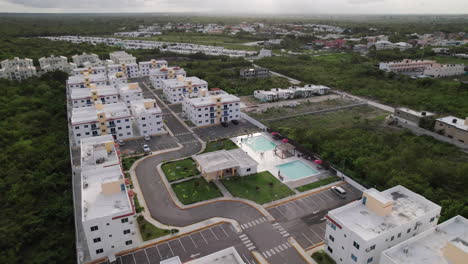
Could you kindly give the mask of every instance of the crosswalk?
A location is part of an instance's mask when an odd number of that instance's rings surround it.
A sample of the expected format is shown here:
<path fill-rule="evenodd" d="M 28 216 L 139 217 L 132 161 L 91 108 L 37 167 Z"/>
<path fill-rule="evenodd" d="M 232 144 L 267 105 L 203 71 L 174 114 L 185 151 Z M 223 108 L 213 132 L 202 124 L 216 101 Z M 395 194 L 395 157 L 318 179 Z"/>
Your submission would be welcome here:
<path fill-rule="evenodd" d="M 275 223 L 274 225 L 273 223 L 273 227 L 284 237 L 289 237 L 290 235 L 279 223 Z"/>
<path fill-rule="evenodd" d="M 254 250 L 256 248 L 248 237 L 247 235 L 243 234 L 239 236 L 239 237 L 243 243 L 247 248 L 249 250 Z"/>
<path fill-rule="evenodd" d="M 245 224 L 241 224 L 241 228 L 244 230 L 246 229 L 262 223 L 266 223 L 267 221 L 268 220 L 264 217 L 262 217 L 257 219 L 256 219 L 249 222 Z"/>
<path fill-rule="evenodd" d="M 189 135 L 193 133 L 191 132 L 186 132 L 184 133 L 174 134 L 174 136 L 176 136 Z"/>
<path fill-rule="evenodd" d="M 262 252 L 262 254 L 265 258 L 269 258 L 276 254 L 281 252 L 291 247 L 293 247 L 287 242 L 284 243 L 279 245 L 275 247 L 269 249 Z"/>

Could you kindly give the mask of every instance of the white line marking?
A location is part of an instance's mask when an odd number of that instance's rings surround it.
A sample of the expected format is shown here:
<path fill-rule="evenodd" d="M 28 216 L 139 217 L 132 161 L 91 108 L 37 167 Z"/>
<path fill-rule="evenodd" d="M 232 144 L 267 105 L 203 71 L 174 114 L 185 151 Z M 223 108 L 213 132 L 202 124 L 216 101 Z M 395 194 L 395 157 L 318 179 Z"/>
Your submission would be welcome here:
<path fill-rule="evenodd" d="M 161 255 L 157 244 L 156 246 L 157 250 L 161 260 L 163 260 L 162 256 Z"/>
<path fill-rule="evenodd" d="M 222 226 L 223 225 L 218 226 L 221 228 L 226 235 L 228 238 L 229 236 L 227 232 L 226 232 Z"/>
<path fill-rule="evenodd" d="M 172 257 L 173 256 L 175 255 L 173 251 L 171 246 L 170 245 L 169 241 L 168 243 L 167 243 L 172 253 Z"/>
<path fill-rule="evenodd" d="M 208 243 L 206 239 L 204 237 L 202 233 L 203 232 L 199 232 L 203 239 L 206 243 L 208 246 Z"/>
<path fill-rule="evenodd" d="M 217 240 L 219 240 L 219 239 L 216 235 L 211 228 L 209 229 Z"/>
<path fill-rule="evenodd" d="M 316 244 L 314 243 L 303 233 L 301 233 L 304 238 L 306 238 L 306 240 L 308 240 L 311 244 L 312 245 Z"/>
<path fill-rule="evenodd" d="M 262 253 L 265 258 L 267 258 L 267 256 L 263 251 Z"/>
<path fill-rule="evenodd" d="M 273 255 L 277 254 L 276 253 L 273 249 L 270 249 L 270 251 L 272 254 Z"/>
<path fill-rule="evenodd" d="M 255 246 L 251 246 L 253 247 L 249 247 L 248 250 L 252 250 L 255 249 Z"/>
<path fill-rule="evenodd" d="M 282 235 L 283 237 L 287 237 L 291 235 L 288 233 Z"/>
<path fill-rule="evenodd" d="M 318 225 L 318 226 L 321 230 L 326 231 L 322 226 L 323 225 Z"/>
<path fill-rule="evenodd" d="M 244 254 L 242 254 L 242 255 L 247 262 L 247 264 L 250 264 L 250 261 L 246 258 Z"/>
<path fill-rule="evenodd" d="M 278 247 L 282 252 L 284 249 L 282 245 L 279 245 Z"/>
<path fill-rule="evenodd" d="M 284 230 L 279 233 L 282 234 L 287 233 L 288 232 Z"/>
<path fill-rule="evenodd" d="M 146 252 L 146 249 L 143 250 L 147 259 L 148 263 L 151 263 L 148 256 Z M 136 262 L 135 261 L 135 263 L 136 263 Z"/>
<path fill-rule="evenodd" d="M 256 224 L 260 224 L 261 223 L 258 218 L 257 220 L 256 218 L 255 222 Z"/>
<path fill-rule="evenodd" d="M 196 248 L 198 248 L 196 244 L 190 234 L 189 235 L 189 236 L 193 243 Z"/>
<path fill-rule="evenodd" d="M 289 248 L 290 246 L 291 245 L 287 242 L 285 243 L 283 243 L 283 245 L 285 248 Z"/>
<path fill-rule="evenodd" d="M 269 258 L 271 255 L 271 254 L 267 249 L 266 253 L 268 256 Z"/>
<path fill-rule="evenodd" d="M 271 224 L 276 227 L 276 226 L 280 224 L 278 223 L 273 223 L 275 224 Z"/>
<path fill-rule="evenodd" d="M 310 231 L 320 239 L 320 241 L 323 241 L 323 239 L 314 231 L 310 228 L 309 229 Z"/>
<path fill-rule="evenodd" d="M 250 239 L 247 237 L 245 237 L 240 239 L 243 241 L 248 240 Z"/>
<path fill-rule="evenodd" d="M 241 226 L 242 229 L 245 229 L 245 225 L 243 223 Z"/>
<path fill-rule="evenodd" d="M 276 253 L 280 253 L 281 251 L 277 248 L 279 247 L 275 247 L 274 250 L 278 252 Z"/>
<path fill-rule="evenodd" d="M 245 237 L 247 236 L 244 234 L 243 234 L 239 236 L 240 238 Z"/>
<path fill-rule="evenodd" d="M 185 253 L 186 251 L 186 250 L 184 246 L 180 240 L 179 238 L 177 239 L 183 248 L 184 250 Z"/>
<path fill-rule="evenodd" d="M 249 243 L 244 246 L 249 247 L 250 247 L 254 244 L 250 242 L 251 243 Z"/>
<path fill-rule="evenodd" d="M 134 254 L 131 254 L 133 258 L 135 264 L 136 262 L 137 264 Z"/>

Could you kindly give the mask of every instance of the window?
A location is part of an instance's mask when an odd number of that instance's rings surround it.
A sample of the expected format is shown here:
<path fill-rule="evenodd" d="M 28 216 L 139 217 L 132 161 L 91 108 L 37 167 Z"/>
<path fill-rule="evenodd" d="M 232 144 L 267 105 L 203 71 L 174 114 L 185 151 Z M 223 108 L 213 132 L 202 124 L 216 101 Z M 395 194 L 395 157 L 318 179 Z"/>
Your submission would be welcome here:
<path fill-rule="evenodd" d="M 251 170 L 251 168 L 249 168 L 245 171 L 250 172 Z"/>
<path fill-rule="evenodd" d="M 353 241 L 353 246 L 357 249 L 359 250 L 360 246 L 356 241 Z"/>
<path fill-rule="evenodd" d="M 79 126 L 75 126 L 75 129 L 79 129 L 80 127 Z"/>
<path fill-rule="evenodd" d="M 101 241 L 100 237 L 96 238 L 94 238 L 93 241 L 95 243 L 97 243 Z"/>
<path fill-rule="evenodd" d="M 373 261 L 373 257 L 370 257 L 367 261 L 367 263 L 371 263 Z"/>
<path fill-rule="evenodd" d="M 79 133 L 78 132 L 77 137 L 80 137 L 82 135 Z"/>
<path fill-rule="evenodd" d="M 331 228 L 334 230 L 336 230 L 336 225 L 332 223 L 331 224 Z"/>
<path fill-rule="evenodd" d="M 329 239 L 333 242 L 334 242 L 334 237 L 331 235 L 329 235 Z"/>
<path fill-rule="evenodd" d="M 123 232 L 124 236 L 125 234 L 129 234 L 130 233 L 130 229 L 126 229 L 128 230 L 124 230 Z"/>
<path fill-rule="evenodd" d="M 132 240 L 129 240 L 124 243 L 127 245 L 131 245 L 132 244 Z"/>
<path fill-rule="evenodd" d="M 356 263 L 357 261 L 357 257 L 353 254 L 351 254 L 351 259 L 355 261 Z"/>
<path fill-rule="evenodd" d="M 122 220 L 121 218 L 121 223 L 127 223 L 128 222 L 128 218 L 123 218 Z"/>
<path fill-rule="evenodd" d="M 393 241 L 395 237 L 393 235 L 390 240 Z"/>
<path fill-rule="evenodd" d="M 398 233 L 397 238 L 400 238 L 401 237 L 401 233 Z"/>
<path fill-rule="evenodd" d="M 100 254 L 103 253 L 103 249 L 101 248 L 102 249 L 97 249 L 96 252 L 96 254 Z"/>
<path fill-rule="evenodd" d="M 366 205 L 367 197 L 363 197 L 362 202 L 363 205 Z"/>
<path fill-rule="evenodd" d="M 147 118 L 143 117 L 142 116 L 141 120 L 145 120 Z"/>
<path fill-rule="evenodd" d="M 430 220 L 430 222 L 433 222 L 435 219 L 435 217 L 432 217 Z"/>
<path fill-rule="evenodd" d="M 331 253 L 333 253 L 333 249 L 331 247 L 327 247 L 328 251 Z"/>
<path fill-rule="evenodd" d="M 98 226 L 92 226 L 91 229 L 91 231 L 97 231 L 98 230 Z"/>
<path fill-rule="evenodd" d="M 370 248 L 370 250 L 374 250 L 376 247 L 376 245 L 372 245 Z"/>

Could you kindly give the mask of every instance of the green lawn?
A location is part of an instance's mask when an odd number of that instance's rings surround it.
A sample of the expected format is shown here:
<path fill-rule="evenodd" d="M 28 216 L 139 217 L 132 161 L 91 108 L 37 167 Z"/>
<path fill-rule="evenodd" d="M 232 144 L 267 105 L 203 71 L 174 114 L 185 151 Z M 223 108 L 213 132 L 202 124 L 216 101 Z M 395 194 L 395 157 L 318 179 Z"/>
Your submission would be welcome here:
<path fill-rule="evenodd" d="M 222 197 L 222 193 L 219 190 L 214 183 L 209 183 L 203 178 L 196 178 L 198 179 L 193 179 L 172 185 L 172 187 L 178 198 L 180 202 L 186 205 L 215 198 Z"/>
<path fill-rule="evenodd" d="M 340 180 L 340 177 L 336 176 L 333 176 L 326 178 L 309 184 L 295 188 L 299 191 L 302 192 L 320 187 Z"/>
<path fill-rule="evenodd" d="M 162 169 L 166 176 L 169 182 L 170 181 L 174 181 L 189 177 L 198 175 L 199 173 L 196 167 L 195 161 L 191 158 L 187 158 L 182 160 L 166 163 L 162 165 Z"/>
<path fill-rule="evenodd" d="M 221 140 L 213 141 L 207 143 L 205 151 L 202 153 L 206 153 L 215 151 L 223 149 L 228 150 L 239 148 L 238 147 L 234 142 L 229 139 L 225 139 Z"/>
<path fill-rule="evenodd" d="M 321 250 L 312 254 L 312 258 L 319 264 L 336 264 L 336 263 L 325 251 Z"/>
<path fill-rule="evenodd" d="M 270 173 L 270 172 L 266 171 L 252 175 L 243 177 L 239 177 L 225 178 L 222 182 L 232 195 L 234 196 L 251 200 L 259 204 L 263 204 L 289 196 L 295 193 L 285 185 L 278 180 Z"/>
<path fill-rule="evenodd" d="M 122 160 L 122 164 L 124 171 L 128 171 L 130 169 L 134 162 L 135 162 L 139 159 L 143 157 L 144 156 L 134 156 L 136 157 L 124 158 Z"/>
<path fill-rule="evenodd" d="M 140 215 L 137 219 L 138 224 L 143 240 L 145 241 L 153 239 L 167 235 L 171 233 L 171 230 L 164 229 L 160 229 L 150 223 L 144 219 L 144 217 Z"/>

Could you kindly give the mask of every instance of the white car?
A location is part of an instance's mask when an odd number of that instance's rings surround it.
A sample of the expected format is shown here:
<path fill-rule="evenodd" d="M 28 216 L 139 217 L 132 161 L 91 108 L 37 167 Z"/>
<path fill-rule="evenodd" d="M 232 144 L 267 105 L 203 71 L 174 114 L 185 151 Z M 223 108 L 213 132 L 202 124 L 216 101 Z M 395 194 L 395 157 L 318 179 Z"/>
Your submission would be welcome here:
<path fill-rule="evenodd" d="M 146 144 L 145 143 L 142 147 L 145 153 L 151 152 L 150 147 Z"/>
<path fill-rule="evenodd" d="M 151 136 L 149 135 L 144 135 L 144 140 L 147 141 L 151 140 Z"/>

